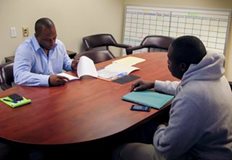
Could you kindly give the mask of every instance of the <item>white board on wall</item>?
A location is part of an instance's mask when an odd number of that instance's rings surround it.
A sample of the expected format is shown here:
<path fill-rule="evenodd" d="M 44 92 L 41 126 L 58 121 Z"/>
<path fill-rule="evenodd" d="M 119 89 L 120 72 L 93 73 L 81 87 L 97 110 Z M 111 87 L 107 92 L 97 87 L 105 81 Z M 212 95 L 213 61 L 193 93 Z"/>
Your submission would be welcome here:
<path fill-rule="evenodd" d="M 141 6 L 130 6 L 126 6 L 124 26 L 124 43 L 130 45 L 135 46 L 139 45 L 145 36 L 150 35 L 161 35 L 173 37 L 178 37 L 184 35 L 193 35 L 198 37 L 202 40 L 205 45 L 207 49 L 216 51 L 220 53 L 225 53 L 225 48 L 226 44 L 227 36 L 229 32 L 231 15 L 231 10 L 218 10 L 200 9 L 166 8 L 145 7 Z"/>

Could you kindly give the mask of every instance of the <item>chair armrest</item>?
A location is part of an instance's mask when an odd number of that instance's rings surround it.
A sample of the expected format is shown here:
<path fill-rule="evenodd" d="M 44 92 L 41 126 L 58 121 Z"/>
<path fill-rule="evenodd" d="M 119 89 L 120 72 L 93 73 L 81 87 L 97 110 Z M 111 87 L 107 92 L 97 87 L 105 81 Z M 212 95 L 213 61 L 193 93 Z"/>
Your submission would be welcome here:
<path fill-rule="evenodd" d="M 117 44 L 115 45 L 116 47 L 125 48 L 125 49 L 131 47 L 130 45 L 122 44 Z"/>
<path fill-rule="evenodd" d="M 136 46 L 127 48 L 126 51 L 127 55 L 132 54 L 134 50 L 138 50 L 146 47 L 139 45 L 141 46 Z"/>

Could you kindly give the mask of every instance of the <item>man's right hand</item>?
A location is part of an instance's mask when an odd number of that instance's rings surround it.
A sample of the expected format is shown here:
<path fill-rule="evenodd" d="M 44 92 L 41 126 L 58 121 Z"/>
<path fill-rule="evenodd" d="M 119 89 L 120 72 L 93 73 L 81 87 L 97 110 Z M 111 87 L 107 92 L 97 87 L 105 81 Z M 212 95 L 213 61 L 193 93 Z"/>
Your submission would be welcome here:
<path fill-rule="evenodd" d="M 131 91 L 141 91 L 149 89 L 154 88 L 154 84 L 155 83 L 151 82 L 140 81 L 142 80 L 135 82 L 137 83 L 132 84 L 131 89 Z"/>
<path fill-rule="evenodd" d="M 68 80 L 68 78 L 62 76 L 54 75 L 50 75 L 49 80 L 49 86 L 57 86 L 64 85 Z"/>

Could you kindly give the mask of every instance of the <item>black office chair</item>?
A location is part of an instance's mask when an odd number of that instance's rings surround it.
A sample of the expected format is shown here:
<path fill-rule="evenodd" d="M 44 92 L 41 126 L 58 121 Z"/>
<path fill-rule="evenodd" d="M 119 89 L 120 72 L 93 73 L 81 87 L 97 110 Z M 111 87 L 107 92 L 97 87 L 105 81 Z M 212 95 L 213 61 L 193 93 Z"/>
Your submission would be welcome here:
<path fill-rule="evenodd" d="M 0 75 L 1 79 L 0 79 L 1 81 L 0 86 L 2 90 L 5 90 L 12 87 L 12 83 L 14 82 L 13 67 L 14 62 L 13 64 L 13 62 L 8 62 L 10 63 L 1 64 L 0 67 Z"/>
<path fill-rule="evenodd" d="M 132 54 L 133 52 L 133 51 L 145 48 L 149 49 L 148 50 L 148 52 L 157 51 L 168 51 L 169 46 L 172 42 L 174 39 L 174 38 L 166 36 L 152 35 L 148 35 L 150 36 L 146 36 L 142 41 L 140 45 L 138 46 L 131 47 L 126 49 L 126 53 L 128 54 Z"/>
<path fill-rule="evenodd" d="M 112 54 L 107 50 L 88 50 L 90 51 L 85 51 L 80 53 L 75 56 L 75 59 L 79 59 L 81 56 L 85 56 L 93 60 L 94 63 L 98 63 L 112 59 L 114 59 L 114 55 L 113 57 Z"/>
<path fill-rule="evenodd" d="M 85 50 L 87 51 L 92 49 L 99 50 L 108 50 L 112 57 L 115 57 L 111 51 L 109 50 L 109 46 L 117 47 L 119 48 L 126 49 L 132 46 L 124 44 L 121 44 L 117 43 L 113 36 L 110 34 L 95 34 L 97 35 L 92 35 L 84 37 L 83 38 L 83 45 Z"/>

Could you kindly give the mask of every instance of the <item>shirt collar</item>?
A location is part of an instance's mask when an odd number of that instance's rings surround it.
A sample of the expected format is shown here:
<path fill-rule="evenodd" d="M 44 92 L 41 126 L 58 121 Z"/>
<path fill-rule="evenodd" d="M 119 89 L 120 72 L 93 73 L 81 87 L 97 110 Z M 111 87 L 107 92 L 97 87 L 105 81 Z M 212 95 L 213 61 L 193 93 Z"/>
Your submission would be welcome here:
<path fill-rule="evenodd" d="M 39 51 L 37 50 L 42 49 L 37 40 L 35 36 L 33 36 L 32 39 L 32 43 L 36 51 Z M 54 50 L 56 48 L 57 44 L 57 40 L 56 40 L 54 48 L 50 50 Z"/>

